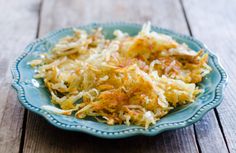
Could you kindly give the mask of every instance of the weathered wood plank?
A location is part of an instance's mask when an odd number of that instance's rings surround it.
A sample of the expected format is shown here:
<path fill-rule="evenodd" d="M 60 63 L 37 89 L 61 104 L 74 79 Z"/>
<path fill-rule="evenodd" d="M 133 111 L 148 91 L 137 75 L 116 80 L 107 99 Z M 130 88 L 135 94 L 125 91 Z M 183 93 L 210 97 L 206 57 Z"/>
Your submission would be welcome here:
<path fill-rule="evenodd" d="M 164 3 L 160 0 L 152 0 L 148 2 L 142 0 L 137 3 L 135 0 L 128 0 L 126 1 L 122 0 L 114 1 L 106 0 L 102 1 L 96 0 L 91 1 L 79 0 L 73 0 L 69 1 L 63 0 L 60 1 L 53 0 L 49 1 L 44 1 L 42 12 L 40 30 L 40 34 L 41 36 L 50 31 L 64 27 L 78 25 L 92 22 L 123 21 L 142 23 L 149 20 L 154 24 L 169 28 L 181 33 L 188 33 L 188 30 L 179 1 L 166 0 Z M 198 152 L 198 150 L 194 134 L 193 126 L 190 127 L 164 133 L 158 136 L 150 138 L 144 137 L 139 137 L 121 140 L 104 140 L 92 137 L 84 134 L 68 132 L 57 129 L 46 123 L 46 121 L 35 115 L 29 112 L 26 130 L 24 152 L 51 152 L 49 153 L 58 152 L 127 152 L 172 152 L 174 153 L 179 152 L 183 153 Z"/>
<path fill-rule="evenodd" d="M 194 145 L 194 141 L 192 136 L 190 136 L 192 127 L 185 128 L 170 132 L 167 132 L 157 136 L 153 137 L 133 137 L 131 138 L 114 140 L 102 139 L 91 136 L 85 134 L 66 131 L 61 130 L 50 125 L 42 118 L 30 113 L 27 127 L 25 143 L 24 152 L 29 153 L 42 153 L 46 152 L 55 153 L 66 153 L 64 152 L 73 153 L 73 152 L 80 153 L 86 152 L 87 153 L 121 153 L 141 153 L 146 152 L 150 153 L 163 152 L 174 153 L 191 152 L 196 152 L 196 149 Z"/>
<path fill-rule="evenodd" d="M 179 1 L 168 0 L 164 2 L 157 0 L 158 1 L 152 0 L 148 2 L 142 0 L 138 3 L 133 0 L 118 0 L 114 2 L 110 2 L 109 0 L 105 0 L 101 1 L 97 0 L 88 1 L 82 0 L 63 1 L 57 2 L 54 0 L 52 0 L 43 4 L 41 28 L 40 29 L 40 36 L 52 30 L 63 28 L 69 26 L 75 26 L 87 24 L 93 22 L 103 22 L 122 21 L 138 23 L 142 24 L 147 21 L 150 21 L 154 24 L 162 27 L 169 28 L 181 33 L 188 33 L 188 31 Z"/>
<path fill-rule="evenodd" d="M 205 153 L 211 153 L 214 149 L 214 153 L 226 153 L 228 152 L 227 147 L 225 142 L 221 131 L 219 127 L 218 120 L 217 122 L 216 116 L 214 111 L 211 111 L 203 117 L 203 119 L 195 124 L 195 128 L 198 142 L 201 150 Z"/>
<path fill-rule="evenodd" d="M 0 0 L 0 11 L 1 9 L 0 18 L 0 34 L 2 38 L 0 42 L 0 92 L 0 98 L 1 96 L 0 105 L 0 153 L 10 153 L 19 152 L 23 121 L 24 109 L 20 105 L 16 97 L 15 91 L 11 87 L 11 77 L 10 68 L 12 63 L 19 54 L 21 54 L 24 48 L 27 43 L 35 38 L 37 30 L 38 16 L 39 0 L 32 1 L 30 0 L 21 0 L 17 1 L 11 0 L 6 1 Z"/>
<path fill-rule="evenodd" d="M 228 1 L 218 0 L 214 0 L 214 6 L 211 0 L 198 1 L 196 0 L 184 0 L 184 5 L 191 29 L 194 36 L 200 39 L 207 44 L 212 51 L 216 53 L 220 58 L 222 63 L 229 75 L 229 83 L 225 91 L 225 96 L 224 100 L 221 105 L 216 109 L 219 114 L 220 122 L 222 125 L 224 135 L 230 152 L 236 152 L 236 118 L 235 114 L 236 108 L 236 103 L 234 102 L 236 98 L 235 92 L 236 88 L 236 82 L 234 78 L 236 74 L 236 59 L 235 61 L 236 55 L 235 49 L 236 45 L 235 43 L 236 39 L 236 17 L 235 15 L 236 1 L 232 0 Z M 220 141 L 217 146 L 212 146 L 213 150 L 217 150 L 221 148 Z M 214 139 L 216 142 L 217 134 Z M 219 138 L 223 136 L 218 135 Z M 210 130 L 206 128 L 206 130 Z"/>

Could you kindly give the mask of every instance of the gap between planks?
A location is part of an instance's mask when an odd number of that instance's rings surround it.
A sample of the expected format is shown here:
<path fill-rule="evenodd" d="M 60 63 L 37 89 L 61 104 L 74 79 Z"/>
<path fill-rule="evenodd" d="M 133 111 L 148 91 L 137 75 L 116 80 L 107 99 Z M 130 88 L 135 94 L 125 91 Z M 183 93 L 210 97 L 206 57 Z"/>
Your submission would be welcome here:
<path fill-rule="evenodd" d="M 179 0 L 182 10 L 184 16 L 187 26 L 190 36 L 193 36 L 192 33 L 190 25 L 188 20 L 184 6 L 182 0 Z M 201 147 L 200 146 L 199 141 L 197 137 L 197 133 L 195 125 L 193 125 L 194 133 L 195 138 L 199 153 L 202 153 Z"/>
<path fill-rule="evenodd" d="M 215 107 L 213 110 L 214 112 L 215 117 L 216 115 L 217 122 L 219 126 L 221 133 L 223 137 L 224 142 L 228 151 L 229 152 L 230 152 L 229 149 L 225 136 L 222 125 L 220 120 L 219 115 Z M 187 15 L 183 2 L 183 0 L 179 0 L 183 11 L 184 17 L 186 21 L 186 23 L 191 37 L 192 36 L 193 38 L 193 35 L 189 21 Z M 200 153 L 202 152 L 201 149 L 198 138 L 197 137 L 197 133 L 195 123 L 194 126 L 194 131 L 195 137 L 199 151 Z"/>
<path fill-rule="evenodd" d="M 227 148 L 228 152 L 230 152 L 229 149 L 228 143 L 227 143 L 225 134 L 223 128 L 223 127 L 220 120 L 219 115 L 219 114 L 216 108 L 214 108 L 214 113 L 215 111 L 216 118 L 218 122 L 222 135 Z"/>
<path fill-rule="evenodd" d="M 28 111 L 29 110 L 25 109 L 24 114 L 23 120 L 22 131 L 21 135 L 20 144 L 19 153 L 23 153 L 24 145 L 25 134 L 26 128 L 27 119 Z"/>
<path fill-rule="evenodd" d="M 188 20 L 184 6 L 182 0 L 179 0 L 182 10 L 184 16 L 187 26 L 190 36 L 193 36 L 192 33 L 190 25 Z M 194 130 L 194 134 L 198 149 L 199 153 L 202 153 L 201 147 L 200 146 L 199 141 L 197 137 L 197 134 L 195 125 L 193 125 Z"/>
<path fill-rule="evenodd" d="M 25 138 L 26 128 L 27 122 L 28 110 L 26 109 L 25 108 L 23 120 L 22 131 L 21 137 L 20 142 L 21 140 L 20 144 L 19 153 L 23 153 L 24 147 Z M 39 33 L 41 20 L 41 14 L 43 2 L 45 0 L 41 0 L 39 4 L 38 15 L 38 20 L 37 27 L 36 36 L 34 37 L 38 38 L 39 37 Z"/>

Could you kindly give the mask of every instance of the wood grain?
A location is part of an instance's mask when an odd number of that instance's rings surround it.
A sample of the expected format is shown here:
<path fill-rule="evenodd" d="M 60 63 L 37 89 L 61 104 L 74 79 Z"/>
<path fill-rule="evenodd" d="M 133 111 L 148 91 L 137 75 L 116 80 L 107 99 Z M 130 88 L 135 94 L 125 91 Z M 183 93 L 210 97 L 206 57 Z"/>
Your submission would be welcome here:
<path fill-rule="evenodd" d="M 213 5 L 211 0 L 205 0 L 200 2 L 196 0 L 183 0 L 184 4 L 192 31 L 193 35 L 198 38 L 205 42 L 213 52 L 217 53 L 221 60 L 221 62 L 225 68 L 229 76 L 229 82 L 227 87 L 225 91 L 225 97 L 221 105 L 217 109 L 219 116 L 220 122 L 222 126 L 225 138 L 227 142 L 229 151 L 232 152 L 236 152 L 236 118 L 235 114 L 236 110 L 236 105 L 235 101 L 236 97 L 235 90 L 236 92 L 236 82 L 235 78 L 236 74 L 236 54 L 235 50 L 236 46 L 235 40 L 236 42 L 236 20 L 235 11 L 236 1 L 232 0 L 228 1 L 219 0 L 215 0 Z"/>
<path fill-rule="evenodd" d="M 27 43 L 35 38 L 37 30 L 38 16 L 39 1 L 37 0 L 33 1 L 29 0 L 21 0 L 17 1 L 11 0 L 6 1 L 0 0 L 0 11 L 1 9 L 0 18 L 0 35 L 1 37 L 0 46 L 0 99 L 1 97 L 0 104 L 0 153 L 6 153 L 19 152 L 21 139 L 22 128 L 24 109 L 20 105 L 17 99 L 14 89 L 11 88 L 11 77 L 10 68 L 12 65 L 12 63 L 19 54 L 21 54 L 24 48 Z"/>
<path fill-rule="evenodd" d="M 137 3 L 135 0 L 121 0 L 115 1 L 105 0 L 101 1 L 97 0 L 88 1 L 82 0 L 72 0 L 68 1 L 64 0 L 58 1 L 53 0 L 49 1 L 44 1 L 41 15 L 40 36 L 41 36 L 50 31 L 64 27 L 78 25 L 93 22 L 125 21 L 142 23 L 149 20 L 155 24 L 166 28 L 170 28 L 181 33 L 188 33 L 187 25 L 186 24 L 179 1 L 166 0 L 164 4 L 162 0 L 152 0 L 147 3 L 145 0 L 142 0 Z M 52 153 L 65 152 L 131 152 L 154 152 L 161 151 L 159 152 L 187 153 L 191 152 L 192 153 L 198 152 L 198 150 L 194 134 L 193 126 L 192 126 L 174 131 L 167 132 L 152 138 L 142 137 L 138 137 L 121 140 L 105 140 L 78 133 L 73 133 L 57 129 L 46 123 L 44 120 L 37 116 L 29 113 L 26 129 L 24 152 L 48 152 Z"/>

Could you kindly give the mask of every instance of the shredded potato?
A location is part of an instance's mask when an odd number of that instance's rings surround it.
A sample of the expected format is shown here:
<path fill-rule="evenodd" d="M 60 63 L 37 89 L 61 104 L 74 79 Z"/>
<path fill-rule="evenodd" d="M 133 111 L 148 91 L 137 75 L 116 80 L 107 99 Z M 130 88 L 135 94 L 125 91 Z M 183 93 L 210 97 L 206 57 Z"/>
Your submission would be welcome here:
<path fill-rule="evenodd" d="M 95 29 L 90 33 L 80 29 L 74 29 L 74 35 L 63 38 L 57 43 L 51 51 L 30 62 L 31 66 L 38 70 L 36 71 L 35 78 L 42 78 L 51 95 L 51 102 L 56 105 L 60 106 L 60 109 L 49 105 L 42 108 L 55 113 L 66 115 L 71 115 L 74 111 L 77 118 L 84 118 L 88 116 L 94 117 L 100 122 L 104 122 L 110 125 L 119 124 L 131 124 L 143 126 L 146 128 L 153 124 L 175 107 L 181 105 L 192 102 L 201 91 L 196 85 L 206 75 L 211 71 L 211 67 L 207 63 L 208 55 L 202 50 L 196 52 L 192 50 L 185 44 L 178 43 L 169 36 L 151 31 L 150 23 L 146 23 L 137 35 L 132 37 L 127 34 L 119 30 L 114 31 L 115 38 L 111 40 L 105 38 L 101 28 Z"/>

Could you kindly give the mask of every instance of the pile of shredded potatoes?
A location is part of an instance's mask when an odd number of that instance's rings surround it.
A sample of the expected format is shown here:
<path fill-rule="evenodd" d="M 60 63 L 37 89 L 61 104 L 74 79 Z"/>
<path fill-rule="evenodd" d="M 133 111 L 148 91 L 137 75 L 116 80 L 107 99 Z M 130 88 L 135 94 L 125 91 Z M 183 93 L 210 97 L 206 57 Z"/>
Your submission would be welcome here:
<path fill-rule="evenodd" d="M 203 53 L 203 50 L 196 52 L 192 50 L 185 44 L 178 43 L 169 36 L 151 31 L 150 22 L 143 25 L 142 30 L 135 36 L 131 36 L 119 30 L 114 31 L 114 40 L 106 39 L 102 33 L 102 28 L 95 29 L 89 33 L 80 29 L 74 29 L 74 35 L 63 38 L 56 44 L 54 48 L 47 53 L 41 54 L 39 59 L 34 60 L 29 63 L 37 70 L 34 78 L 42 78 L 51 95 L 51 102 L 61 108 L 51 106 L 43 106 L 44 109 L 56 113 L 67 115 L 75 114 L 76 118 L 94 117 L 100 122 L 106 123 L 110 125 L 119 124 L 131 124 L 143 126 L 146 128 L 153 124 L 175 107 L 181 105 L 192 102 L 201 91 L 196 85 L 207 74 L 212 70 L 207 63 L 208 55 Z"/>

